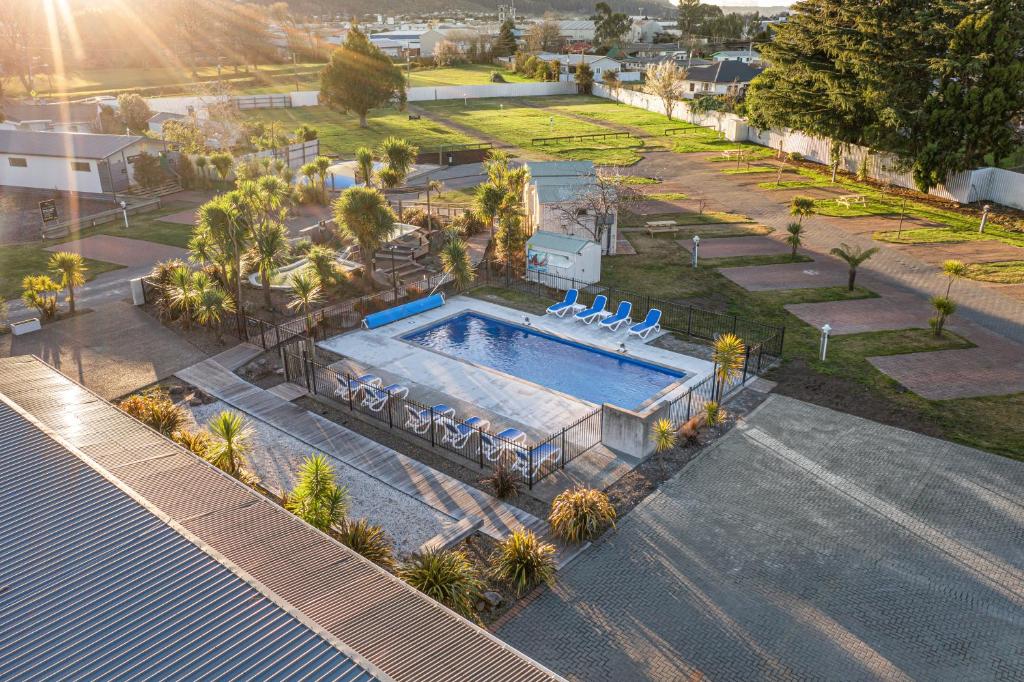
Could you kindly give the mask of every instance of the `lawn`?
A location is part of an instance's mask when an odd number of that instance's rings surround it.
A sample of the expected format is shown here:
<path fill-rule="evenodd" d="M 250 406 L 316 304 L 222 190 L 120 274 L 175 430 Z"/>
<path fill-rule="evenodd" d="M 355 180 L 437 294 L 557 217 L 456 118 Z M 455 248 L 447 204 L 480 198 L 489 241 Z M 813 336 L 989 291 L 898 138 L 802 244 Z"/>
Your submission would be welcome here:
<path fill-rule="evenodd" d="M 429 87 L 455 85 L 480 85 L 491 84 L 490 75 L 495 72 L 500 73 L 506 82 L 512 83 L 527 82 L 533 82 L 533 80 L 509 71 L 498 65 L 482 64 L 469 64 L 465 65 L 414 70 L 408 73 L 408 86 L 413 87 Z"/>
<path fill-rule="evenodd" d="M 322 152 L 336 154 L 349 159 L 353 158 L 355 150 L 362 146 L 373 147 L 386 137 L 397 136 L 405 139 L 423 149 L 431 149 L 445 145 L 478 142 L 442 124 L 425 118 L 418 120 L 409 120 L 408 114 L 391 109 L 380 109 L 371 111 L 368 118 L 368 128 L 360 129 L 356 116 L 335 111 L 325 106 L 297 108 L 252 110 L 246 113 L 250 119 L 266 122 L 274 121 L 281 122 L 290 131 L 304 124 L 318 128 Z"/>
<path fill-rule="evenodd" d="M 178 212 L 190 204 L 174 203 L 165 205 L 158 212 L 129 216 L 130 229 L 126 232 L 120 220 L 83 230 L 62 240 L 78 239 L 99 234 L 105 234 L 143 240 L 185 248 L 191 236 L 191 226 L 159 221 L 161 217 Z M 21 295 L 21 281 L 25 275 L 46 273 L 51 252 L 44 249 L 59 242 L 48 241 L 31 244 L 0 246 L 0 299 L 15 299 Z M 87 259 L 87 281 L 104 272 L 120 269 L 120 265 Z"/>
<path fill-rule="evenodd" d="M 135 68 L 72 70 L 63 75 L 55 75 L 51 78 L 37 76 L 35 88 L 41 97 L 73 97 L 78 98 L 102 95 L 114 95 L 127 90 L 156 90 L 179 91 L 189 88 L 197 82 L 218 80 L 216 66 L 197 67 L 198 78 L 193 78 L 187 67 Z M 294 64 L 264 64 L 256 70 L 234 72 L 233 68 L 222 68 L 221 79 L 233 84 L 237 82 L 242 90 L 255 79 L 268 81 L 267 85 L 254 87 L 270 87 L 273 82 L 281 82 L 278 91 L 292 87 L 296 74 L 301 79 L 308 79 L 316 76 L 323 65 L 315 63 Z M 26 95 L 18 79 L 11 79 L 9 95 L 17 97 Z"/>
<path fill-rule="evenodd" d="M 588 123 L 560 113 L 557 107 L 538 108 L 529 106 L 519 99 L 487 99 L 469 100 L 468 105 L 458 100 L 424 102 L 417 105 L 431 113 L 460 125 L 478 130 L 481 134 L 521 148 L 537 158 L 553 157 L 570 160 L 592 160 L 595 164 L 624 166 L 637 163 L 644 142 L 634 137 L 611 138 L 604 140 L 570 140 L 546 144 L 533 142 L 533 138 L 542 138 L 620 132 L 596 123 Z"/>
<path fill-rule="evenodd" d="M 969 264 L 966 277 L 976 280 L 995 283 L 1014 284 L 1024 283 L 1024 260 Z"/>

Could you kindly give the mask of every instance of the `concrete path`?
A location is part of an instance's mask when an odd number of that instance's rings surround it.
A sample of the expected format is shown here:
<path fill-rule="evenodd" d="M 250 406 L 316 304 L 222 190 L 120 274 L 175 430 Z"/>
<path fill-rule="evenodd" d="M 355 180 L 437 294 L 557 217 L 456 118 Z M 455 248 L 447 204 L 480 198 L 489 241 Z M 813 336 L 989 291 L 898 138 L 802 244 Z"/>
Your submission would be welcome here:
<path fill-rule="evenodd" d="M 80 308 L 91 308 L 98 309 L 105 305 L 127 302 L 131 300 L 130 284 L 131 279 L 147 275 L 152 269 L 151 265 L 125 268 L 101 274 L 81 287 L 76 289 L 76 305 Z M 15 321 L 37 316 L 39 314 L 33 309 L 27 309 L 20 300 L 9 302 L 9 313 L 11 321 Z M 110 330 L 110 334 L 116 334 L 116 328 Z"/>
<path fill-rule="evenodd" d="M 723 275 L 749 291 L 761 291 L 846 286 L 848 278 L 848 268 L 835 260 L 819 256 L 815 261 L 756 266 L 722 268 L 718 271 Z"/>
<path fill-rule="evenodd" d="M 1024 544 L 1024 464 L 775 395 L 623 519 L 588 552 L 559 575 L 555 585 L 510 618 L 497 632 L 501 638 L 569 679 L 591 682 L 630 680 L 967 680 L 1024 679 Z"/>

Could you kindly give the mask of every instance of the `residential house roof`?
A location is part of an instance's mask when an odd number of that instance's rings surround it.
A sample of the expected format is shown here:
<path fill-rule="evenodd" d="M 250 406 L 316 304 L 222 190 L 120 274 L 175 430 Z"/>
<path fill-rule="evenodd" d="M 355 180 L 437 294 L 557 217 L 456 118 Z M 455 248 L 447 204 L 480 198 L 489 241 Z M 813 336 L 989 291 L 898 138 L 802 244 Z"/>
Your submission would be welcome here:
<path fill-rule="evenodd" d="M 557 22 L 558 26 L 561 31 L 582 31 L 595 30 L 596 25 L 593 20 L 562 20 Z"/>
<path fill-rule="evenodd" d="M 4 154 L 102 160 L 144 139 L 143 137 L 99 134 L 40 131 L 9 130 L 0 130 L 0 154 Z"/>
<path fill-rule="evenodd" d="M 66 123 L 85 123 L 94 121 L 99 115 L 99 106 L 95 103 L 63 102 L 59 103 L 33 104 L 29 103 L 5 103 L 3 107 L 4 116 L 10 121 L 18 122 L 43 120 Z"/>
<path fill-rule="evenodd" d="M 728 60 L 706 65 L 694 66 L 687 70 L 686 80 L 700 82 L 723 83 L 748 83 L 763 71 L 763 67 L 756 66 L 733 60 Z"/>
<path fill-rule="evenodd" d="M 531 161 L 526 164 L 529 170 L 532 179 L 545 177 L 566 176 L 574 177 L 584 175 L 594 175 L 595 171 L 595 167 L 593 161 L 551 161 L 539 162 Z"/>
<path fill-rule="evenodd" d="M 0 392 L 197 539 L 318 626 L 361 655 L 389 677 L 406 682 L 482 682 L 512 680 L 527 682 L 560 679 L 553 673 L 303 521 L 270 500 L 138 422 L 34 357 L 0 358 Z M 17 485 L 18 469 L 4 472 L 0 480 Z M 4 427 L 0 425 L 0 444 L 9 442 Z M 206 638 L 212 642 L 218 631 L 208 631 Z"/>
<path fill-rule="evenodd" d="M 541 52 L 536 55 L 538 60 L 549 62 L 557 60 L 564 65 L 580 64 L 581 63 L 592 64 L 604 60 L 615 62 L 619 60 L 603 55 L 593 55 L 576 53 L 570 54 L 565 54 Z"/>
<path fill-rule="evenodd" d="M 716 52 L 711 55 L 713 59 L 724 60 L 732 60 L 747 59 L 760 60 L 760 53 L 753 50 L 725 50 Z"/>
<path fill-rule="evenodd" d="M 183 120 L 187 118 L 187 115 L 169 112 L 159 112 L 147 119 L 147 123 L 162 123 L 171 120 Z"/>
<path fill-rule="evenodd" d="M 528 245 L 537 248 L 550 251 L 555 251 L 563 253 L 578 254 L 582 252 L 588 245 L 596 243 L 592 240 L 568 235 L 540 230 L 534 233 L 527 242 Z"/>
<path fill-rule="evenodd" d="M 0 563 L 0 621 L 4 622 L 0 660 L 4 680 L 81 679 L 306 679 L 312 677 L 355 682 L 381 679 L 373 667 L 253 582 L 229 562 L 209 550 L 94 463 L 0 396 L 0 545 L 5 548 Z"/>

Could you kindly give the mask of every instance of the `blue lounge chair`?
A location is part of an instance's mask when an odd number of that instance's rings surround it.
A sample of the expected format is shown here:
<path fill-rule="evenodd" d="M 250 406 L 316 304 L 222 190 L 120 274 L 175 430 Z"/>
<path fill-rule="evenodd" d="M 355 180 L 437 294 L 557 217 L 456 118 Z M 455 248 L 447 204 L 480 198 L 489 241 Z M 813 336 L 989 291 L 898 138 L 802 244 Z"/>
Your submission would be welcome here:
<path fill-rule="evenodd" d="M 623 324 L 630 325 L 632 321 L 630 317 L 632 305 L 630 301 L 621 301 L 619 304 L 615 314 L 600 321 L 599 326 L 615 331 Z"/>
<path fill-rule="evenodd" d="M 334 394 L 343 400 L 348 400 L 350 391 L 353 399 L 357 398 L 361 392 L 368 387 L 378 387 L 382 385 L 382 380 L 375 375 L 369 374 L 365 374 L 361 376 L 351 378 L 349 385 L 339 385 Z"/>
<path fill-rule="evenodd" d="M 366 394 L 361 404 L 374 412 L 381 412 L 387 405 L 390 399 L 394 398 L 403 399 L 410 393 L 408 388 L 398 384 L 393 384 L 386 387 L 380 388 L 371 388 L 365 391 Z"/>
<path fill-rule="evenodd" d="M 556 461 L 561 454 L 561 448 L 551 443 L 546 443 L 528 450 L 525 448 L 516 448 L 518 468 L 522 476 L 528 479 L 531 475 L 535 478 L 545 464 Z M 531 472 L 531 453 L 533 462 Z"/>
<path fill-rule="evenodd" d="M 425 433 L 431 428 L 432 416 L 435 420 L 442 417 L 449 417 L 454 416 L 455 409 L 443 404 L 438 404 L 430 408 L 419 409 L 407 403 L 406 407 L 407 415 L 406 428 L 410 428 L 417 433 Z"/>
<path fill-rule="evenodd" d="M 660 320 L 662 313 L 659 309 L 651 308 L 648 312 L 646 317 L 642 322 L 629 327 L 628 335 L 637 335 L 641 340 L 645 340 L 651 333 L 660 331 Z"/>
<path fill-rule="evenodd" d="M 526 442 L 527 434 L 520 430 L 515 428 L 508 428 L 493 436 L 485 431 L 481 433 L 482 446 L 485 456 L 492 461 L 497 461 L 500 457 L 501 453 L 507 450 L 511 444 L 521 444 Z"/>
<path fill-rule="evenodd" d="M 603 295 L 597 295 L 591 307 L 580 311 L 575 314 L 574 318 L 582 321 L 586 324 L 590 324 L 594 319 L 602 319 L 612 314 L 605 309 L 607 302 L 607 297 Z"/>
<path fill-rule="evenodd" d="M 568 311 L 576 309 L 580 307 L 577 303 L 579 291 L 575 289 L 571 289 L 566 292 L 563 300 L 547 308 L 546 313 L 555 315 L 561 317 Z"/>
<path fill-rule="evenodd" d="M 449 418 L 445 418 L 439 421 L 444 428 L 445 432 L 441 440 L 442 443 L 450 443 L 454 449 L 460 449 L 465 446 L 472 434 L 479 431 L 482 436 L 482 429 L 486 429 L 489 425 L 489 421 L 477 416 L 473 416 L 463 422 L 457 423 Z"/>

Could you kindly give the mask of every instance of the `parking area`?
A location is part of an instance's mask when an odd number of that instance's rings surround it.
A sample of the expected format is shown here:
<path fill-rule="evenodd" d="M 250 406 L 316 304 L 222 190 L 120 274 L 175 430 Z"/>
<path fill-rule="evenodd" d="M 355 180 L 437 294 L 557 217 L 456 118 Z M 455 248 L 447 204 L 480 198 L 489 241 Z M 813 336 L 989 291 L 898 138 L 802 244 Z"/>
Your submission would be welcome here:
<path fill-rule="evenodd" d="M 1024 680 L 1024 464 L 779 396 L 773 396 L 738 426 L 633 511 L 610 533 L 560 575 L 557 583 L 497 631 L 502 638 L 571 680 L 927 679 L 932 680 Z"/>

